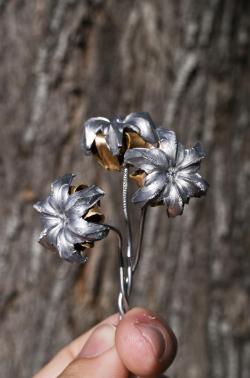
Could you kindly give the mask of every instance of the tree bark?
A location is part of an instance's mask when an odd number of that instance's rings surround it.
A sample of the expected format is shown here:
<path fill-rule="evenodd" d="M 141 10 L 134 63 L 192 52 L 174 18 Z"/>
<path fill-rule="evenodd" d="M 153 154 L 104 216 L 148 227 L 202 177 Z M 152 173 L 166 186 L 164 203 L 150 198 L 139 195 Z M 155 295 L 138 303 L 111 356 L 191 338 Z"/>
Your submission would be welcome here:
<path fill-rule="evenodd" d="M 250 373 L 250 278 L 250 242 L 249 231 L 250 195 L 250 134 L 249 121 L 250 71 L 249 63 L 250 3 L 246 0 L 156 0 L 152 1 L 76 0 L 22 0 L 0 0 L 0 83 L 1 154 L 0 159 L 0 212 L 1 216 L 0 239 L 0 336 L 1 340 L 0 353 L 1 374 L 5 377 L 29 377 L 47 361 L 57 350 L 96 322 L 115 311 L 118 289 L 118 276 L 115 239 L 111 237 L 95 245 L 87 264 L 79 267 L 60 260 L 57 255 L 43 249 L 37 242 L 41 226 L 31 204 L 48 194 L 50 181 L 67 172 L 77 173 L 79 182 L 99 184 L 107 194 L 103 204 L 107 222 L 123 227 L 122 213 L 117 210 L 121 204 L 120 174 L 106 172 L 91 158 L 84 156 L 80 149 L 82 123 L 90 116 L 112 116 L 137 111 L 148 111 L 157 124 L 175 130 L 181 142 L 189 147 L 200 139 L 207 153 L 202 172 L 211 185 L 206 198 L 191 201 L 180 218 L 168 219 L 162 207 L 151 209 L 147 219 L 143 253 L 134 284 L 131 305 L 147 306 L 167 318 L 179 339 L 178 357 L 167 374 L 173 378 L 248 378 Z M 134 222 L 138 221 L 138 212 L 132 208 Z"/>

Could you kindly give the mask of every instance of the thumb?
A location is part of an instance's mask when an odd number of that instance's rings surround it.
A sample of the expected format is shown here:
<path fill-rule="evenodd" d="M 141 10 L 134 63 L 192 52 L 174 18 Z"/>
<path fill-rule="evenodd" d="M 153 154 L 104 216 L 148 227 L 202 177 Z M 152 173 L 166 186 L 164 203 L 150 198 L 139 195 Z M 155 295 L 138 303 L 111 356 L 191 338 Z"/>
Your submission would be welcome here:
<path fill-rule="evenodd" d="M 72 362 L 68 366 L 58 378 L 90 378 L 127 378 L 128 373 L 119 357 L 115 347 L 115 335 L 116 329 L 113 325 L 107 324 L 103 324 L 95 329 L 85 344 L 77 358 Z"/>

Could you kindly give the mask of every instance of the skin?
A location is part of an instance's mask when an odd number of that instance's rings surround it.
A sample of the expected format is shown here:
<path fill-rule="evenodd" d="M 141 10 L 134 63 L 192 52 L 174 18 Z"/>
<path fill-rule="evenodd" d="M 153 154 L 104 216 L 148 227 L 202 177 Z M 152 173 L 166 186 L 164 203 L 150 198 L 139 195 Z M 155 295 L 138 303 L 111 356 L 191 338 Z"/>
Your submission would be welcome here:
<path fill-rule="evenodd" d="M 155 378 L 166 377 L 161 375 L 169 366 L 175 358 L 177 347 L 177 341 L 172 331 L 166 323 L 155 314 L 147 310 L 140 308 L 135 308 L 131 310 L 120 320 L 118 314 L 112 315 L 75 340 L 63 349 L 42 369 L 36 374 L 33 378 L 112 378 L 123 378 L 140 377 Z"/>

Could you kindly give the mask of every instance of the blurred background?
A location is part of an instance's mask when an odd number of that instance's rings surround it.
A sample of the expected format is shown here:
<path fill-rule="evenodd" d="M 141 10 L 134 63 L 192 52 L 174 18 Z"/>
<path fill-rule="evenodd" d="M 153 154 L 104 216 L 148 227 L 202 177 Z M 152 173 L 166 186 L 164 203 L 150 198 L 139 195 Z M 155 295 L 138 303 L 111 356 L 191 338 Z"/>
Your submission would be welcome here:
<path fill-rule="evenodd" d="M 207 197 L 189 202 L 182 217 L 168 220 L 164 207 L 152 208 L 147 221 L 142 259 L 135 280 L 131 305 L 145 306 L 157 312 L 170 322 L 179 340 L 178 356 L 168 373 L 171 378 L 250 378 L 250 216 L 250 105 L 250 2 L 246 0 L 156 0 L 152 1 L 116 0 L 0 0 L 0 141 L 0 216 L 0 354 L 1 376 L 7 378 L 32 376 L 56 351 L 93 324 L 117 310 L 118 276 L 115 239 L 110 236 L 95 246 L 86 265 L 76 266 L 60 260 L 56 254 L 43 249 L 37 242 L 41 227 L 39 218 L 31 206 L 37 199 L 45 197 L 53 180 L 66 172 L 76 172 L 79 182 L 98 184 L 107 194 L 103 202 L 106 221 L 123 228 L 120 206 L 121 202 L 121 175 L 104 171 L 91 157 L 85 157 L 80 149 L 83 121 L 92 116 L 106 116 L 125 115 L 133 111 L 148 111 L 158 126 L 174 129 L 182 143 L 190 147 L 199 139 L 206 150 L 207 158 L 202 164 L 202 174 L 210 184 Z M 133 209 L 133 221 L 137 223 L 138 213 Z"/>

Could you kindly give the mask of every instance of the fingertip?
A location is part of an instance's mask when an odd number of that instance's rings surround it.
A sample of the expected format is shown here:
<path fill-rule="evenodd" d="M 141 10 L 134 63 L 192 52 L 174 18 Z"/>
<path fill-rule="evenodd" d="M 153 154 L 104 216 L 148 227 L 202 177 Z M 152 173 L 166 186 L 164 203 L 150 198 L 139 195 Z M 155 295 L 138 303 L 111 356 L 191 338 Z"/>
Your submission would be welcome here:
<path fill-rule="evenodd" d="M 171 364 L 175 357 L 177 350 L 177 341 L 173 332 L 165 322 L 157 316 L 151 312 L 142 308 L 134 308 L 128 312 L 118 325 L 116 335 L 116 347 L 121 358 L 124 364 L 133 374 L 141 376 L 149 376 L 153 374 L 159 374 L 164 371 Z"/>

